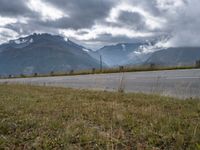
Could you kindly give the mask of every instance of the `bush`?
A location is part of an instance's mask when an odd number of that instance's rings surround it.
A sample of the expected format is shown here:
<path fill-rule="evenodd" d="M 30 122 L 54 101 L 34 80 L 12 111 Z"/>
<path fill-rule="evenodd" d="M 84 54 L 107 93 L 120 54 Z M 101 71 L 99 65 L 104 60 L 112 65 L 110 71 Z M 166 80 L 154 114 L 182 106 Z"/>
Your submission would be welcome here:
<path fill-rule="evenodd" d="M 22 78 L 23 78 L 27 77 L 23 74 L 20 74 L 21 79 Z"/>
<path fill-rule="evenodd" d="M 51 71 L 50 75 L 51 74 L 52 77 L 54 75 L 54 71 Z"/>
<path fill-rule="evenodd" d="M 200 68 L 200 60 L 196 61 L 196 67 L 199 68 Z"/>
<path fill-rule="evenodd" d="M 71 69 L 70 74 L 74 74 L 74 70 L 72 70 Z"/>
<path fill-rule="evenodd" d="M 92 70 L 93 75 L 95 73 L 96 69 L 94 67 Z"/>
<path fill-rule="evenodd" d="M 154 69 L 156 65 L 153 63 L 150 64 L 150 69 Z"/>
<path fill-rule="evenodd" d="M 34 73 L 35 78 L 37 75 L 38 77 L 38 73 Z"/>
<path fill-rule="evenodd" d="M 121 73 L 124 69 L 124 66 L 119 66 L 119 70 Z"/>

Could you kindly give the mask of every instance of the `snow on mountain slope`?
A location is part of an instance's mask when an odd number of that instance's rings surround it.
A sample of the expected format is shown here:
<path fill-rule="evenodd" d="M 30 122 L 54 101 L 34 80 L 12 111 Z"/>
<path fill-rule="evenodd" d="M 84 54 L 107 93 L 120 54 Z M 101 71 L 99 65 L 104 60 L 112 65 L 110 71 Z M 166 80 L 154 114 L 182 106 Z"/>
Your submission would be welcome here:
<path fill-rule="evenodd" d="M 95 68 L 99 67 L 99 62 L 93 58 L 87 53 L 82 49 L 86 50 L 85 48 L 69 40 L 67 42 L 63 37 L 54 35 L 46 34 L 34 34 L 29 36 L 15 40 L 13 40 L 8 43 L 0 45 L 0 75 L 5 74 L 3 75 L 14 74 L 31 74 L 36 72 L 39 73 L 48 73 L 52 71 L 64 71 L 64 72 L 72 70 L 82 70 Z"/>

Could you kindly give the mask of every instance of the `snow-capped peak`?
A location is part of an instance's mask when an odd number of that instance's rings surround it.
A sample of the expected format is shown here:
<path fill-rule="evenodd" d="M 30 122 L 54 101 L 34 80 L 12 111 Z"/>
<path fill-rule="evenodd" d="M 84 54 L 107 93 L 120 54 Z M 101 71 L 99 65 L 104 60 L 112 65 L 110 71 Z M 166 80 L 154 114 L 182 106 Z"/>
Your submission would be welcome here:
<path fill-rule="evenodd" d="M 33 43 L 35 41 L 31 38 L 30 40 L 26 39 L 18 39 L 13 42 L 18 45 L 28 43 Z"/>
<path fill-rule="evenodd" d="M 27 40 L 23 39 L 19 39 L 14 41 L 16 45 L 17 44 L 22 44 L 27 42 Z"/>
<path fill-rule="evenodd" d="M 126 45 L 125 44 L 121 44 L 123 52 L 124 51 L 126 51 Z"/>
<path fill-rule="evenodd" d="M 86 52 L 90 52 L 90 50 L 83 48 L 81 49 Z"/>
<path fill-rule="evenodd" d="M 31 38 L 29 42 L 32 43 L 35 41 Z"/>
<path fill-rule="evenodd" d="M 151 41 L 146 41 L 146 44 L 140 46 L 137 51 L 134 51 L 134 54 L 140 55 L 141 54 L 145 54 L 152 53 L 156 51 L 167 49 L 169 47 L 168 42 L 169 38 L 168 36 L 164 36 L 162 37 L 155 39 L 157 40 Z"/>
<path fill-rule="evenodd" d="M 64 38 L 64 39 L 67 43 L 69 40 L 68 38 Z"/>

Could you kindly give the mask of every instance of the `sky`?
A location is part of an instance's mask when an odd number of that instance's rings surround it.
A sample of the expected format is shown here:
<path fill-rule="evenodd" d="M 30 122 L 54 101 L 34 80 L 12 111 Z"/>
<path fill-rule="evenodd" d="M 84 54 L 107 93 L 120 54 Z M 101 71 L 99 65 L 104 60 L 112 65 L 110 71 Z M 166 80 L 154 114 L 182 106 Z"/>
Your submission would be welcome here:
<path fill-rule="evenodd" d="M 117 43 L 136 42 L 139 40 L 149 40 L 160 37 L 165 40 L 160 41 L 159 44 L 164 47 L 196 46 L 200 46 L 200 0 L 16 0 L 12 1 L 6 0 L 0 0 L 0 43 L 23 36 L 26 36 L 35 33 L 46 33 L 57 34 L 75 41 L 88 47 L 94 49 L 106 45 Z M 167 40 L 163 38 L 167 36 Z"/>

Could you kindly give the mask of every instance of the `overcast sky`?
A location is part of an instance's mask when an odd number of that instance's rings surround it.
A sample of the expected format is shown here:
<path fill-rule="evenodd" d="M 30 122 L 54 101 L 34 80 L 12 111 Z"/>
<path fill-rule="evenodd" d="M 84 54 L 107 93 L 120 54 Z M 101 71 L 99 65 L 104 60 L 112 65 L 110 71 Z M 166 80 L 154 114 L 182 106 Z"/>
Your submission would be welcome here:
<path fill-rule="evenodd" d="M 6 0 L 0 0 L 0 43 L 22 36 L 25 36 L 34 33 L 46 33 L 58 34 L 83 44 L 91 48 L 95 48 L 104 45 L 122 42 L 133 42 L 138 40 L 136 39 L 144 40 L 167 35 L 170 39 L 164 42 L 162 46 L 200 46 L 200 0 L 12 0 L 14 1 Z"/>

